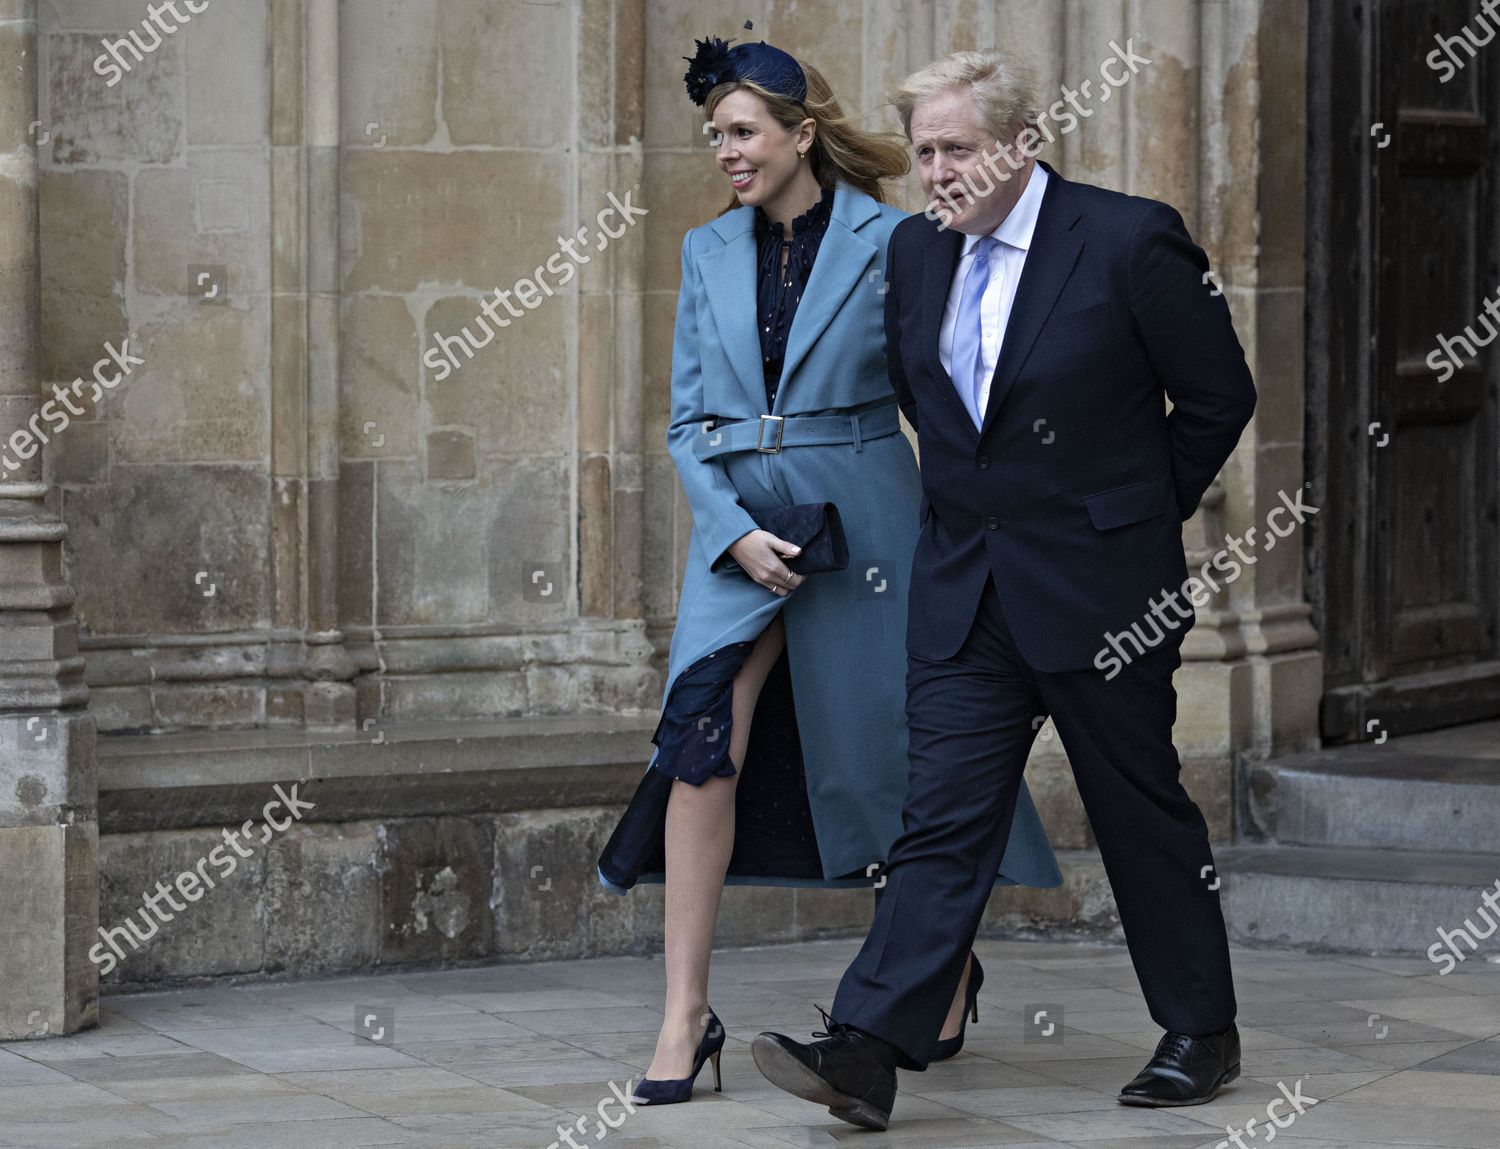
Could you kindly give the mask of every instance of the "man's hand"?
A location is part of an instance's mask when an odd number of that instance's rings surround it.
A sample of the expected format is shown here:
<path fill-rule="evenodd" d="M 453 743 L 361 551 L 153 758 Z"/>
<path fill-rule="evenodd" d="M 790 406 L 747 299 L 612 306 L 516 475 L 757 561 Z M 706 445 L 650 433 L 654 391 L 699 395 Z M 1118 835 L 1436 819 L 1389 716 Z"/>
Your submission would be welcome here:
<path fill-rule="evenodd" d="M 794 556 L 800 553 L 799 547 L 762 529 L 756 529 L 742 536 L 728 548 L 728 553 L 752 579 L 783 597 L 801 584 L 806 576 L 792 573 L 781 560 L 781 556 Z"/>

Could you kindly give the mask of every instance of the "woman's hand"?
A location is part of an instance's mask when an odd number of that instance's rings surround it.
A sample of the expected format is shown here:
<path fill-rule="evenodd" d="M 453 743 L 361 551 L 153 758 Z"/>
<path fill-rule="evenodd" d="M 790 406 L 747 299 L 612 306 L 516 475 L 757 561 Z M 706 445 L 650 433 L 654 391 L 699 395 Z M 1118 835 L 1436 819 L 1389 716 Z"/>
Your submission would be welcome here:
<path fill-rule="evenodd" d="M 753 580 L 783 596 L 801 584 L 806 576 L 792 573 L 781 560 L 781 556 L 794 556 L 800 553 L 799 547 L 765 530 L 755 529 L 741 537 L 728 548 L 729 554 Z"/>

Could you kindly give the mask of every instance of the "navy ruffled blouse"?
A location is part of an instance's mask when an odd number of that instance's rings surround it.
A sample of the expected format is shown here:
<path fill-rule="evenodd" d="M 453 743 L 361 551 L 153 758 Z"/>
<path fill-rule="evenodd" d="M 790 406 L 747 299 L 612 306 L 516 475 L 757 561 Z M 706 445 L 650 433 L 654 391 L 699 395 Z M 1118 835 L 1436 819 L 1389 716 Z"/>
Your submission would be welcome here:
<path fill-rule="evenodd" d="M 831 216 L 834 192 L 825 187 L 819 202 L 792 221 L 790 238 L 779 222 L 771 220 L 758 204 L 754 209 L 757 244 L 757 290 L 758 314 L 768 412 L 773 410 L 792 322 Z M 781 269 L 781 252 L 790 247 L 785 269 Z"/>

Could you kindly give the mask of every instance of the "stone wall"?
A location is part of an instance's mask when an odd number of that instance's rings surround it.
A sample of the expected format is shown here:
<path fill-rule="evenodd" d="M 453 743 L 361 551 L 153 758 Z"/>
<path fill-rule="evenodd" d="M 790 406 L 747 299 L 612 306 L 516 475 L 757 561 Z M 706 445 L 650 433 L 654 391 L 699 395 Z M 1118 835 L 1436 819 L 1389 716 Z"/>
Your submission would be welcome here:
<path fill-rule="evenodd" d="M 589 714 L 649 716 L 656 707 L 691 520 L 664 445 L 680 238 L 729 199 L 680 80 L 695 36 L 766 37 L 811 59 L 862 123 L 894 127 L 884 93 L 907 72 L 953 49 L 1003 43 L 1031 60 L 1049 97 L 1079 86 L 1126 43 L 1151 63 L 1042 154 L 1066 176 L 1171 201 L 1209 254 L 1261 389 L 1256 421 L 1186 532 L 1195 564 L 1301 484 L 1304 7 L 1295 0 L 996 0 L 985 2 L 579 0 L 497 4 L 490 0 L 216 0 L 109 83 L 93 61 L 146 19 L 138 0 L 0 0 L 0 51 L 17 62 L 2 106 L 0 441 L 26 425 L 45 397 L 121 346 L 143 360 L 0 487 L 0 604 L 0 638 L 22 653 L 0 665 L 0 746 L 21 747 L 39 713 L 76 726 L 74 741 L 148 733 L 168 737 L 248 729 L 358 736 L 367 725 Z M 1201 609 L 1178 678 L 1184 774 L 1221 842 L 1233 835 L 1235 761 L 1312 744 L 1321 666 L 1301 589 L 1301 548 L 1293 538 Z M 0 870 L 37 849 L 26 836 L 64 802 L 79 845 L 48 844 L 56 879 L 37 924 L 70 979 L 89 976 L 56 923 L 88 901 L 93 862 L 91 763 L 52 758 L 56 787 L 10 800 L 23 763 L 0 762 Z M 1040 743 L 1028 775 L 1056 846 L 1084 851 L 1092 839 L 1057 744 Z M 620 200 L 647 212 L 547 291 L 531 285 L 563 240 Z M 131 872 L 192 845 L 124 837 L 104 843 L 106 908 Z M 500 287 L 526 306 L 483 337 L 481 305 Z M 303 933 L 294 921 L 272 931 L 283 962 Z M 890 195 L 909 211 L 923 206 L 915 174 Z M 353 849 L 379 818 L 352 823 L 338 849 Z M 466 329 L 482 347 L 443 354 Z M 289 744 L 285 777 L 297 777 L 300 750 Z"/>

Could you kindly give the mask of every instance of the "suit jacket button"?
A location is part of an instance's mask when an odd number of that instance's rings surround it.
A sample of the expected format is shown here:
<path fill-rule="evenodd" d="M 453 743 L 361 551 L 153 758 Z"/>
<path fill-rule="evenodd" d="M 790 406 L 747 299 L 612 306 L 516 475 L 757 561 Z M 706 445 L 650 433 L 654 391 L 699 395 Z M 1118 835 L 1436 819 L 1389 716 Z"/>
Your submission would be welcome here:
<path fill-rule="evenodd" d="M 997 530 L 999 525 L 998 519 L 994 516 L 988 516 L 985 523 L 988 530 Z"/>
<path fill-rule="evenodd" d="M 990 466 L 990 461 L 987 456 L 980 456 L 977 461 L 977 467 L 980 469 L 988 469 Z"/>

